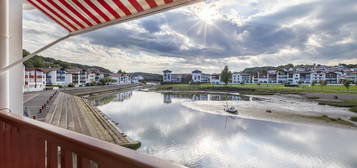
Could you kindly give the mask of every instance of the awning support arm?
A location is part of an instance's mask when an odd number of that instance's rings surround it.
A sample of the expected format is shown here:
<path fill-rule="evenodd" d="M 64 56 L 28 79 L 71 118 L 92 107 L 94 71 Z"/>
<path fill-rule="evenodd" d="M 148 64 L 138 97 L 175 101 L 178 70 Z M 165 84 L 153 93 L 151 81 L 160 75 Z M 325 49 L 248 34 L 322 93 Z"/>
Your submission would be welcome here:
<path fill-rule="evenodd" d="M 29 55 L 25 57 L 4 67 L 1 67 L 0 72 L 0 74 L 19 64 L 24 62 L 30 59 L 41 52 L 45 50 L 62 41 L 72 36 L 73 35 L 69 34 L 65 36 L 60 38 L 45 46 L 35 51 Z"/>

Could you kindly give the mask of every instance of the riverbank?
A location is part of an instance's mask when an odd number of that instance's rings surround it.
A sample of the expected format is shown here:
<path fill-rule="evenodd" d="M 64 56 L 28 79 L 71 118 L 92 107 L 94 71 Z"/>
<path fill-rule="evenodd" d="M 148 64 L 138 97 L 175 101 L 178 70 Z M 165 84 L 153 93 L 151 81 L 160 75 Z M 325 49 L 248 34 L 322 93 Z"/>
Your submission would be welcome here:
<path fill-rule="evenodd" d="M 129 89 L 134 87 L 143 86 L 143 84 L 131 84 L 129 85 L 123 85 L 115 86 L 117 85 L 101 86 L 84 87 L 78 88 L 69 88 L 61 89 L 61 91 L 72 95 L 79 96 L 93 96 L 108 93 L 124 89 Z"/>
<path fill-rule="evenodd" d="M 295 97 L 292 95 L 285 95 L 263 96 L 249 95 L 257 101 L 228 101 L 228 104 L 237 108 L 239 112 L 239 115 L 227 113 L 223 109 L 224 105 L 226 105 L 227 101 L 189 101 L 182 103 L 184 106 L 196 111 L 204 112 L 219 115 L 235 117 L 258 120 L 287 123 L 308 124 L 337 127 L 340 128 L 357 129 L 357 125 L 348 119 L 356 115 L 344 108 L 320 106 L 315 102 L 309 101 L 300 97 Z M 286 96 L 292 96 L 290 97 L 284 97 Z"/>
<path fill-rule="evenodd" d="M 200 93 L 224 93 L 246 95 L 271 101 L 276 98 L 276 104 L 282 106 L 289 106 L 294 103 L 301 100 L 312 102 L 319 107 L 326 107 L 323 105 L 329 105 L 325 108 L 336 108 L 336 111 L 344 111 L 339 113 L 317 113 L 307 109 L 303 111 L 298 107 L 295 109 L 268 107 L 263 103 L 258 103 L 253 105 L 249 104 L 241 105 L 243 104 L 231 104 L 234 105 L 239 106 L 240 116 L 247 118 L 283 122 L 310 123 L 321 125 L 330 125 L 340 127 L 355 128 L 357 124 L 356 121 L 357 113 L 351 113 L 356 112 L 357 106 L 357 94 L 352 91 L 347 93 L 342 90 L 340 94 L 335 90 L 331 93 L 321 92 L 318 90 L 314 93 L 313 89 L 299 88 L 283 88 L 268 86 L 259 87 L 255 86 L 249 87 L 245 86 L 227 85 L 229 86 L 221 85 L 212 85 L 208 84 L 196 85 L 191 85 L 179 84 L 177 85 L 162 85 L 152 90 L 164 93 Z M 211 102 L 209 103 L 201 102 L 186 103 L 191 108 L 207 112 L 220 113 L 224 104 L 220 104 L 220 102 Z M 277 99 L 276 97 L 292 97 L 297 100 L 290 100 L 290 104 L 283 103 L 286 98 Z"/>
<path fill-rule="evenodd" d="M 348 107 L 351 112 L 357 112 L 357 86 L 353 86 L 349 89 L 347 89 L 343 86 L 324 86 L 326 87 L 315 86 L 313 87 L 303 86 L 296 88 L 284 87 L 281 85 L 247 85 L 223 85 L 201 84 L 194 85 L 184 84 L 170 84 L 166 85 L 161 85 L 152 90 L 161 91 L 177 91 L 182 92 L 189 91 L 193 92 L 198 91 L 211 91 L 221 92 L 238 93 L 244 95 L 264 95 L 287 94 L 294 94 L 301 95 L 308 99 L 312 99 L 318 102 L 322 105 L 327 105 L 339 107 Z"/>
<path fill-rule="evenodd" d="M 253 93 L 257 95 L 272 95 L 277 93 L 286 94 L 297 94 L 306 92 L 321 93 L 326 93 L 349 94 L 357 94 L 357 86 L 353 85 L 348 89 L 342 85 L 326 86 L 314 86 L 302 85 L 298 87 L 284 87 L 283 85 L 261 84 L 260 85 L 256 84 L 252 84 L 232 85 L 233 84 L 225 85 L 201 84 L 165 84 L 157 87 L 156 90 L 177 90 L 175 91 L 191 90 L 217 91 L 237 92 L 244 93 Z"/>

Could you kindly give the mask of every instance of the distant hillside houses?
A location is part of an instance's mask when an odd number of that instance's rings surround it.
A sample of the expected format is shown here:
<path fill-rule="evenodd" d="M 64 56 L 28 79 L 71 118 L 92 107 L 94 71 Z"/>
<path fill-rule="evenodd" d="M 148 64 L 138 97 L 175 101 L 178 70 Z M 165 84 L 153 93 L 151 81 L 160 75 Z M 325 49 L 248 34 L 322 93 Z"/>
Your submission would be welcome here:
<path fill-rule="evenodd" d="M 273 69 L 267 69 L 263 71 L 251 71 L 233 72 L 230 83 L 233 84 L 291 84 L 295 85 L 300 84 L 305 84 L 320 83 L 320 81 L 325 81 L 329 85 L 337 85 L 342 84 L 342 80 L 348 80 L 357 83 L 357 69 L 352 68 L 352 69 L 335 66 L 335 67 L 323 66 L 325 67 L 311 67 L 305 68 L 301 67 L 277 70 Z M 190 74 L 175 74 L 168 70 L 164 70 L 163 73 L 163 83 L 205 83 L 220 84 L 224 84 L 220 78 L 220 74 L 206 74 L 199 70 L 195 70 Z M 190 80 L 185 82 L 182 80 L 184 75 L 190 76 Z"/>
<path fill-rule="evenodd" d="M 220 84 L 222 83 L 220 79 L 220 74 L 206 74 L 199 70 L 196 70 L 194 71 L 190 74 L 177 74 L 171 73 L 173 72 L 169 70 L 165 70 L 164 72 L 163 70 L 163 83 L 205 83 Z"/>
<path fill-rule="evenodd" d="M 93 83 L 98 84 L 102 78 L 106 77 L 112 79 L 116 82 L 109 83 L 112 85 L 123 85 L 135 83 L 139 83 L 143 78 L 139 75 L 134 75 L 129 73 L 121 74 L 116 74 L 104 73 L 94 70 L 73 69 L 53 68 L 25 68 L 24 76 L 25 80 L 24 89 L 25 92 L 38 91 L 44 90 L 48 86 L 65 86 L 74 85 L 74 87 L 79 87 L 92 85 Z"/>

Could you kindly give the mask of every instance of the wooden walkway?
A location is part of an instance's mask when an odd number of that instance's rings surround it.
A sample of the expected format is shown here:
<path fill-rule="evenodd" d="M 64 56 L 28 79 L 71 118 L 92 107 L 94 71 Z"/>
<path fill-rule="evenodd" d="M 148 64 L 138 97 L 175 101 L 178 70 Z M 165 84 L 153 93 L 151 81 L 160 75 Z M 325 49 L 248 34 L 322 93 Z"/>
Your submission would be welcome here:
<path fill-rule="evenodd" d="M 92 107 L 83 99 L 79 97 L 71 95 L 66 93 L 60 92 L 57 97 L 54 101 L 44 121 L 53 125 L 67 129 L 100 139 L 117 144 L 122 145 L 133 143 L 128 140 L 124 134 L 119 132 L 103 115 L 97 111 Z"/>

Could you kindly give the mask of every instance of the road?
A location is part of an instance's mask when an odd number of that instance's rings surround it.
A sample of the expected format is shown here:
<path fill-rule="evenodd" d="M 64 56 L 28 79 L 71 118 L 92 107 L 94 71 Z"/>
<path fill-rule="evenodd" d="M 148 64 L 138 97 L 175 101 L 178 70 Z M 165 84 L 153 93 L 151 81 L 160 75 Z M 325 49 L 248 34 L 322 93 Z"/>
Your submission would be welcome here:
<path fill-rule="evenodd" d="M 51 99 L 50 98 L 53 94 L 54 96 L 55 91 L 51 90 L 52 91 L 33 92 L 24 94 L 24 110 L 27 111 L 30 118 L 35 118 L 38 120 L 43 120 L 46 116 L 47 112 L 52 101 L 46 102 Z M 45 104 L 47 104 L 46 108 L 41 112 L 40 111 L 41 107 Z"/>

